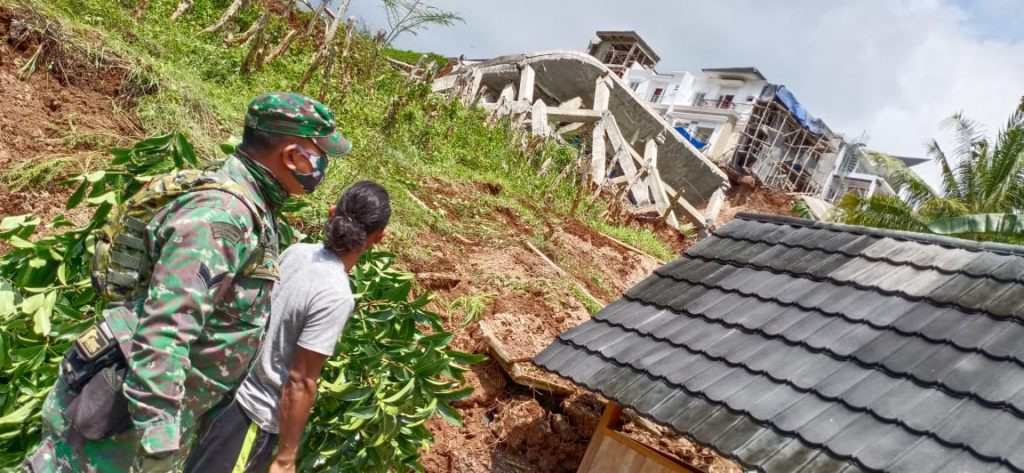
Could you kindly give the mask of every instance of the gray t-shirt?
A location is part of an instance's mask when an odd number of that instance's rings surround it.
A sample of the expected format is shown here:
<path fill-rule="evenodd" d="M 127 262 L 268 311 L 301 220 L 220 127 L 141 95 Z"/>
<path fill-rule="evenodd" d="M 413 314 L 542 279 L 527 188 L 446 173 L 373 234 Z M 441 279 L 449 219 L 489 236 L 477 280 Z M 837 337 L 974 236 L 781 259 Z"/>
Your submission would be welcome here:
<path fill-rule="evenodd" d="M 236 396 L 241 407 L 262 430 L 273 433 L 279 433 L 279 410 L 283 386 L 287 381 L 296 345 L 308 350 L 331 356 L 340 335 L 354 308 L 354 300 L 345 268 L 341 260 L 321 244 L 296 244 L 284 251 L 279 260 L 280 281 L 274 287 L 271 298 L 272 310 L 266 335 L 250 372 L 239 388 Z"/>

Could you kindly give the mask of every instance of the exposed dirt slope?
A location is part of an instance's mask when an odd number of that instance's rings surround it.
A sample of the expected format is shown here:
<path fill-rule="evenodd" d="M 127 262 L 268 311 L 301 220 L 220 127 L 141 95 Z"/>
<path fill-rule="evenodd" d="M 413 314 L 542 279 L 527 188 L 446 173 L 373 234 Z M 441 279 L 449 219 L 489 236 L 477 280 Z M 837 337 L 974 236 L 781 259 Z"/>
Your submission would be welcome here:
<path fill-rule="evenodd" d="M 127 114 L 117 112 L 120 89 L 125 77 L 125 68 L 98 66 L 102 59 L 81 57 L 44 19 L 21 16 L 9 8 L 0 6 L 0 177 L 23 165 L 57 159 L 65 161 L 66 165 L 56 169 L 71 171 L 88 167 L 90 160 L 103 159 L 106 148 L 140 134 L 137 126 Z M 47 184 L 38 190 L 11 189 L 8 185 L 0 187 L 0 215 L 35 214 L 46 223 L 61 212 L 70 190 L 58 184 L 66 172 L 39 175 L 36 180 Z"/>
<path fill-rule="evenodd" d="M 482 353 L 491 352 L 480 330 L 480 320 L 489 326 L 513 359 L 528 360 L 547 345 L 559 333 L 589 319 L 589 313 L 571 288 L 577 282 L 602 303 L 611 302 L 661 264 L 627 249 L 574 220 L 546 223 L 543 236 L 534 234 L 534 229 L 522 223 L 514 209 L 504 208 L 494 215 L 467 218 L 498 221 L 502 230 L 485 239 L 440 238 L 430 233 L 420 239 L 424 256 L 404 260 L 407 267 L 418 274 L 419 281 L 438 296 L 437 310 L 446 313 L 448 301 L 473 294 L 490 294 L 491 303 L 476 322 L 462 328 L 465 310 L 453 310 L 447 324 L 458 333 L 454 343 L 459 349 Z M 465 419 L 464 427 L 457 428 L 436 420 L 429 424 L 438 442 L 424 462 L 430 472 L 573 472 L 578 467 L 604 404 L 596 396 L 573 388 L 571 394 L 557 396 L 516 385 L 495 361 L 474 366 L 468 380 L 477 388 L 474 395 L 457 406 Z M 484 193 L 501 192 L 489 184 L 461 185 L 438 181 L 417 191 L 418 197 L 436 211 L 456 219 L 459 212 L 452 203 L 470 201 Z M 708 451 L 681 439 L 647 433 L 649 442 L 661 437 L 659 448 L 712 471 L 730 471 L 731 465 Z M 552 261 L 569 274 L 561 274 L 525 245 L 530 240 Z M 625 430 L 644 436 L 641 430 L 626 425 Z"/>

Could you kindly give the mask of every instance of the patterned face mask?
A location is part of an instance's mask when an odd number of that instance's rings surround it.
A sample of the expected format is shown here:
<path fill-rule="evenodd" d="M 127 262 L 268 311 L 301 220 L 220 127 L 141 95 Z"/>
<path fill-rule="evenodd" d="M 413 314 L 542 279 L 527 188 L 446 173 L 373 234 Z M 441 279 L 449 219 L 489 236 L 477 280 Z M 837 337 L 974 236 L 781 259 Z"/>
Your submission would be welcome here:
<path fill-rule="evenodd" d="M 305 157 L 309 160 L 313 170 L 311 173 L 300 173 L 294 170 L 291 170 L 292 175 L 300 184 L 303 188 L 306 194 L 312 193 L 323 180 L 326 174 L 326 170 L 328 166 L 328 159 L 324 156 L 311 154 L 301 146 L 296 146 L 296 149 Z"/>

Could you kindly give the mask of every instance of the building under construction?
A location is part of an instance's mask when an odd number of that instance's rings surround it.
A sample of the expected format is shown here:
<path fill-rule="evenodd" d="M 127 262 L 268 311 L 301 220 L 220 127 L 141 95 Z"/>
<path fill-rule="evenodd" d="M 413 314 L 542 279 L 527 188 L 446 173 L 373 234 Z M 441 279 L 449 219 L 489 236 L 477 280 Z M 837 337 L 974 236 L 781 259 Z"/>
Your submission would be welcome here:
<path fill-rule="evenodd" d="M 784 86 L 768 84 L 754 102 L 750 116 L 745 125 L 739 129 L 735 148 L 729 164 L 734 172 L 752 174 L 764 185 L 786 191 L 816 195 L 821 194 L 827 186 L 833 170 L 841 138 L 833 133 L 824 122 L 809 115 Z"/>

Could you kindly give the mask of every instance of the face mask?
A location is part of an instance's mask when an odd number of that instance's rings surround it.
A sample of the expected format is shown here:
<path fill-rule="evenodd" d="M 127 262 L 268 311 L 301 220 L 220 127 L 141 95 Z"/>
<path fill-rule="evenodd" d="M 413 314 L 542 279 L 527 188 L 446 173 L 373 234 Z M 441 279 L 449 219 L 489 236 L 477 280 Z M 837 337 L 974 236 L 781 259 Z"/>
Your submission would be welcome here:
<path fill-rule="evenodd" d="M 292 175 L 303 188 L 306 194 L 312 193 L 325 177 L 328 161 L 325 156 L 313 155 L 300 146 L 295 147 L 302 155 L 308 159 L 313 169 L 311 173 L 306 174 L 297 172 L 295 170 L 291 170 Z"/>

